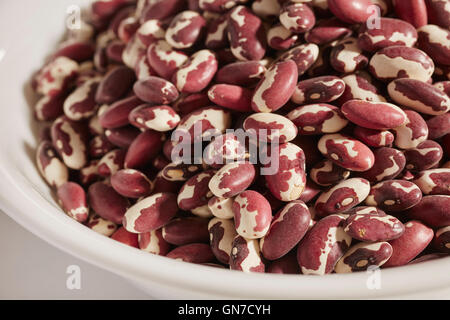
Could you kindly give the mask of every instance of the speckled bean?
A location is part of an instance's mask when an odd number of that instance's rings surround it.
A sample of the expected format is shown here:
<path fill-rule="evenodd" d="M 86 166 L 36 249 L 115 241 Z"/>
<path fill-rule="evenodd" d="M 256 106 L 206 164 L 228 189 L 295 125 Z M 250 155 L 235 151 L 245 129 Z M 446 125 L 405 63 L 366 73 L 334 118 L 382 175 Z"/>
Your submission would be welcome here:
<path fill-rule="evenodd" d="M 349 247 L 351 243 L 351 237 L 345 233 L 342 226 L 345 218 L 339 215 L 331 215 L 318 221 L 307 233 L 299 245 L 297 251 L 297 259 L 303 274 L 320 275 L 331 273 L 334 269 L 337 262 L 342 257 Z"/>
<path fill-rule="evenodd" d="M 370 185 L 367 180 L 360 178 L 352 178 L 343 181 L 333 187 L 327 191 L 322 193 L 316 201 L 314 207 L 317 215 L 323 217 L 332 214 L 345 212 L 365 200 L 370 191 Z"/>
<path fill-rule="evenodd" d="M 299 82 L 293 94 L 291 99 L 294 103 L 299 104 L 324 103 L 331 102 L 338 99 L 343 93 L 345 89 L 345 82 L 341 79 L 335 76 L 323 76 L 304 80 Z"/>
<path fill-rule="evenodd" d="M 302 201 L 297 200 L 289 203 L 275 215 L 267 233 L 260 241 L 261 254 L 267 259 L 272 260 L 278 259 L 285 255 L 299 243 L 309 229 L 311 218 L 308 208 Z"/>
<path fill-rule="evenodd" d="M 375 243 L 360 243 L 352 246 L 338 262 L 335 268 L 335 273 L 347 273 L 366 270 L 370 267 L 380 267 L 391 257 L 393 250 L 391 245 L 387 242 L 379 242 Z"/>
<path fill-rule="evenodd" d="M 375 161 L 373 153 L 369 148 L 359 141 L 341 134 L 326 134 L 318 141 L 318 148 L 321 153 L 329 159 L 342 167 L 352 171 L 366 171 L 373 167 Z"/>

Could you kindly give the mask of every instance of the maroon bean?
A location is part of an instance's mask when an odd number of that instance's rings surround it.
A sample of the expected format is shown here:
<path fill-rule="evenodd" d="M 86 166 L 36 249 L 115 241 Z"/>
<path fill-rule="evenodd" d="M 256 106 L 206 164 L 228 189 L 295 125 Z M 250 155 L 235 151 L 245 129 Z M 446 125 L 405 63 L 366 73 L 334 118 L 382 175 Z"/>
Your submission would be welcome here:
<path fill-rule="evenodd" d="M 403 110 L 392 104 L 384 102 L 373 102 L 358 100 L 350 100 L 341 107 L 341 110 L 345 117 L 355 124 L 366 128 L 378 130 L 385 130 L 395 128 L 406 123 L 407 117 Z"/>
<path fill-rule="evenodd" d="M 126 168 L 138 168 L 147 164 L 159 153 L 162 147 L 162 141 L 163 135 L 160 133 L 152 130 L 148 130 L 141 133 L 133 142 L 128 149 L 125 159 L 125 164 L 124 162 Z"/>
<path fill-rule="evenodd" d="M 328 3 L 329 8 L 333 14 L 337 16 L 341 20 L 345 22 L 353 24 L 356 23 L 365 23 L 371 14 L 369 8 L 372 4 L 370 0 L 329 0 Z"/>
<path fill-rule="evenodd" d="M 261 252 L 266 259 L 273 260 L 279 259 L 286 254 L 299 243 L 309 229 L 311 218 L 308 208 L 302 201 L 297 200 L 289 203 L 275 215 L 267 233 L 260 241 Z"/>
<path fill-rule="evenodd" d="M 349 216 L 344 223 L 344 231 L 353 238 L 365 242 L 388 241 L 399 238 L 405 231 L 405 226 L 395 217 L 388 215 L 381 215 L 378 213 L 357 213 Z"/>
<path fill-rule="evenodd" d="M 243 6 L 238 6 L 230 11 L 228 18 L 228 31 L 232 54 L 240 61 L 254 60 L 261 60 L 265 54 L 265 42 L 263 25 L 261 20 L 251 12 L 251 10 Z"/>
<path fill-rule="evenodd" d="M 209 188 L 214 195 L 218 197 L 223 197 L 227 198 L 232 197 L 242 192 L 248 188 L 254 180 L 256 172 L 254 166 L 249 162 L 237 162 L 235 163 L 231 163 L 224 166 L 212 177 L 208 184 Z"/>
<path fill-rule="evenodd" d="M 367 171 L 358 174 L 362 177 L 366 179 L 370 182 L 378 182 L 384 180 L 388 180 L 393 179 L 399 175 L 403 170 L 406 164 L 406 159 L 403 153 L 395 148 L 384 147 L 374 150 L 375 163 L 373 167 Z"/>
<path fill-rule="evenodd" d="M 184 8 L 186 4 L 184 0 L 157 0 L 153 1 L 148 1 L 143 9 L 141 17 L 141 21 L 144 22 L 151 19 L 164 19 L 172 16 Z"/>
<path fill-rule="evenodd" d="M 205 244 L 193 243 L 195 244 L 190 244 L 178 247 L 169 252 L 166 257 L 186 262 L 195 263 L 199 264 L 206 263 L 214 261 L 214 256 L 209 245 Z"/>
<path fill-rule="evenodd" d="M 165 225 L 162 230 L 162 235 L 165 241 L 171 244 L 179 246 L 180 245 L 184 245 L 192 243 L 208 243 L 210 237 L 208 229 L 209 220 L 207 219 L 195 217 L 187 217 L 181 218 L 174 219 Z"/>
<path fill-rule="evenodd" d="M 111 236 L 111 239 L 115 240 L 124 244 L 135 248 L 139 248 L 138 238 L 138 234 L 128 232 L 124 227 L 121 227 L 115 231 Z"/>
<path fill-rule="evenodd" d="M 418 204 L 422 198 L 422 193 L 419 187 L 410 181 L 400 180 L 385 180 L 373 186 L 365 202 L 368 206 L 375 206 L 389 212 L 396 212 L 403 211 Z"/>
<path fill-rule="evenodd" d="M 341 134 L 326 134 L 318 141 L 318 149 L 322 154 L 335 163 L 342 167 L 352 171 L 368 171 L 374 164 L 374 156 L 372 151 L 366 146 L 359 141 Z"/>
<path fill-rule="evenodd" d="M 450 133 L 450 113 L 443 113 L 445 114 L 435 116 L 431 118 L 426 121 L 428 129 L 429 129 L 429 139 L 437 139 L 442 137 Z"/>
<path fill-rule="evenodd" d="M 335 268 L 336 273 L 348 273 L 358 271 L 362 271 L 366 270 L 371 266 L 375 266 L 379 267 L 383 265 L 392 255 L 393 250 L 391 245 L 387 242 L 368 243 L 360 243 L 352 246 L 338 262 Z"/>
<path fill-rule="evenodd" d="M 238 62 L 231 63 L 219 69 L 214 80 L 218 83 L 222 83 L 241 86 L 249 86 L 258 83 L 260 79 L 266 71 L 265 67 L 258 61 L 242 61 Z"/>
<path fill-rule="evenodd" d="M 131 88 L 136 79 L 135 74 L 133 70 L 124 66 L 120 66 L 113 69 L 107 73 L 100 83 L 97 90 L 95 99 L 97 103 L 104 104 L 110 104 L 118 100 L 124 96 Z"/>
<path fill-rule="evenodd" d="M 105 49 L 105 53 L 107 58 L 109 62 L 116 62 L 122 64 L 123 62 L 123 53 L 126 47 L 126 44 L 121 41 L 117 40 L 109 43 Z"/>
<path fill-rule="evenodd" d="M 252 111 L 251 104 L 252 97 L 253 91 L 249 89 L 234 85 L 222 84 L 217 84 L 208 89 L 208 96 L 211 101 L 215 104 L 223 107 L 228 109 L 243 112 L 248 112 Z"/>
<path fill-rule="evenodd" d="M 399 17 L 401 19 L 411 23 L 414 27 L 418 28 L 422 26 L 427 24 L 427 11 L 426 6 L 424 0 L 413 0 L 409 1 L 393 0 L 393 5 L 396 13 Z"/>
<path fill-rule="evenodd" d="M 192 94 L 186 95 L 181 95 L 177 101 L 173 103 L 173 109 L 177 112 L 182 116 L 184 116 L 196 110 L 206 107 L 210 105 L 210 101 L 206 93 L 196 93 Z"/>
<path fill-rule="evenodd" d="M 450 208 L 450 196 L 446 195 L 430 195 L 423 197 L 419 204 L 409 210 L 408 210 L 407 214 L 410 218 L 422 221 L 422 222 L 431 227 L 439 228 L 444 227 L 450 225 L 450 211 L 447 209 Z"/>
<path fill-rule="evenodd" d="M 106 110 L 99 115 L 99 120 L 102 127 L 105 128 L 110 129 L 122 127 L 129 124 L 128 118 L 131 111 L 135 108 L 143 103 L 140 99 L 135 96 L 132 96 L 118 101 L 106 108 Z"/>
<path fill-rule="evenodd" d="M 433 238 L 433 230 L 428 228 L 424 225 L 417 221 L 410 221 L 405 224 L 405 231 L 402 236 L 389 242 L 391 244 L 393 251 L 391 258 L 385 263 L 384 267 L 389 267 L 405 265 L 413 259 L 426 248 Z"/>
<path fill-rule="evenodd" d="M 126 197 L 131 198 L 137 198 L 144 197 L 150 194 L 153 188 L 153 184 L 142 172 L 132 169 L 121 169 L 111 176 L 111 184 L 114 189 L 120 194 Z"/>
<path fill-rule="evenodd" d="M 309 43 L 313 43 L 319 45 L 327 44 L 333 41 L 350 36 L 352 34 L 352 30 L 348 28 L 348 26 L 336 18 L 331 18 L 331 19 L 319 21 L 316 26 L 305 34 L 305 40 Z"/>
<path fill-rule="evenodd" d="M 57 192 L 58 201 L 68 216 L 74 219 L 79 222 L 83 222 L 87 220 L 89 212 L 86 199 L 86 194 L 83 188 L 79 185 L 73 182 L 67 182 L 58 187 Z"/>
<path fill-rule="evenodd" d="M 266 273 L 287 274 L 300 274 L 300 270 L 295 253 L 296 249 L 295 249 L 286 255 L 280 258 L 270 262 L 266 269 Z"/>
<path fill-rule="evenodd" d="M 128 200 L 120 195 L 109 185 L 103 182 L 95 182 L 89 187 L 88 192 L 89 205 L 100 217 L 118 224 L 122 224 L 122 218 L 125 214 L 129 205 Z"/>
<path fill-rule="evenodd" d="M 144 101 L 155 104 L 167 104 L 172 102 L 177 99 L 179 94 L 175 86 L 170 82 L 158 77 L 150 76 L 144 80 L 140 80 L 135 83 L 133 89 L 137 97 Z"/>
<path fill-rule="evenodd" d="M 294 91 L 298 75 L 297 69 L 294 62 L 290 60 L 284 62 L 280 62 L 271 67 L 265 74 L 256 88 L 252 100 L 252 109 L 257 112 L 272 112 L 282 107 L 291 97 Z"/>
<path fill-rule="evenodd" d="M 350 178 L 339 183 L 327 191 L 322 193 L 316 201 L 314 207 L 316 214 L 322 217 L 337 213 L 341 213 L 346 211 L 357 205 L 366 199 L 370 191 L 370 185 L 367 180 L 360 178 Z"/>
<path fill-rule="evenodd" d="M 128 148 L 131 144 L 141 132 L 141 131 L 134 127 L 128 126 L 118 128 L 105 130 L 105 135 L 110 142 L 118 147 L 123 148 Z"/>
<path fill-rule="evenodd" d="M 297 250 L 297 259 L 303 274 L 324 275 L 332 272 L 337 262 L 344 254 L 351 244 L 351 237 L 345 233 L 342 226 L 345 218 L 339 215 L 331 215 L 320 220 L 308 231 L 303 239 L 300 243 Z"/>

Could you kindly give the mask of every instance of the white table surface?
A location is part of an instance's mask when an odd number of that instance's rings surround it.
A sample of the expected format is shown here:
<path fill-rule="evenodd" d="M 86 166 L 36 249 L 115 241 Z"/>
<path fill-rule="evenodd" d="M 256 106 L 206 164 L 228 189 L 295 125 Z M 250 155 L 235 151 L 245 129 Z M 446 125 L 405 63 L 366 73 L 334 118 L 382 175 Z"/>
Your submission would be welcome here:
<path fill-rule="evenodd" d="M 148 296 L 119 277 L 71 256 L 48 244 L 23 228 L 5 214 L 0 211 L 0 299 L 148 299 Z M 70 275 L 66 273 L 67 268 L 72 265 L 80 266 L 81 290 L 68 290 L 66 284 L 67 279 Z"/>

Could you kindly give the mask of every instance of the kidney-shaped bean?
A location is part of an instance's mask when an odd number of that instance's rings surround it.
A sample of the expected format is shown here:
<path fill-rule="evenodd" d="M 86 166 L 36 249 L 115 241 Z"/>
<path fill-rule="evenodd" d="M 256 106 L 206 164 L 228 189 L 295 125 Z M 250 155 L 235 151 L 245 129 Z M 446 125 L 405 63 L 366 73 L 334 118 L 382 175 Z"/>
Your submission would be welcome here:
<path fill-rule="evenodd" d="M 272 260 L 276 260 L 287 254 L 291 249 L 295 247 L 300 240 L 304 237 L 309 228 L 311 217 L 307 206 L 301 201 L 297 200 L 289 203 L 275 215 L 267 233 L 260 241 L 261 252 L 266 259 Z"/>

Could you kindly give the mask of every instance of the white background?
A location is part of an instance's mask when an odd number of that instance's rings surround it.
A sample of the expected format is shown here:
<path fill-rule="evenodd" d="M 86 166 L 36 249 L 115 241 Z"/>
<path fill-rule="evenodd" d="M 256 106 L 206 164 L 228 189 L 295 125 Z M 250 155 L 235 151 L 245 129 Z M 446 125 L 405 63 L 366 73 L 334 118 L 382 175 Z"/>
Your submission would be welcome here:
<path fill-rule="evenodd" d="M 119 277 L 104 270 L 99 269 L 67 254 L 41 240 L 17 224 L 4 213 L 0 211 L 0 299 L 148 299 L 148 296 Z M 65 286 L 68 275 L 66 271 L 69 265 L 78 265 L 81 270 L 81 290 L 70 290 Z"/>

